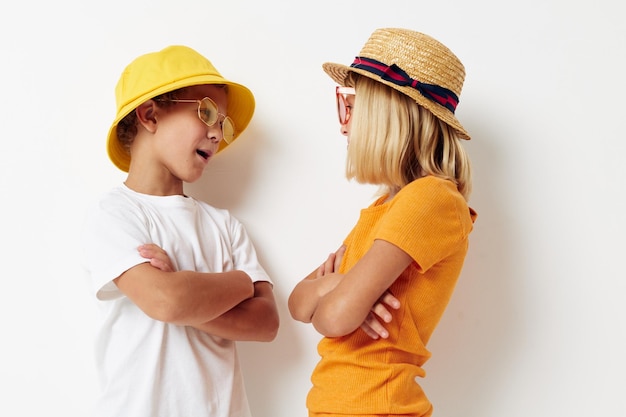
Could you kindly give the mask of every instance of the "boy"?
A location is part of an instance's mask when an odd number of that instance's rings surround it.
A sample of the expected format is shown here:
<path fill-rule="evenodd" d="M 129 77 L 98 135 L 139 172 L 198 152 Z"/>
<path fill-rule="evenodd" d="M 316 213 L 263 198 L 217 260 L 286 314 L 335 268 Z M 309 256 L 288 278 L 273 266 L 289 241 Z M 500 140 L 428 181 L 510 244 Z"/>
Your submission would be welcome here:
<path fill-rule="evenodd" d="M 183 194 L 183 183 L 197 181 L 211 158 L 235 139 L 247 126 L 254 112 L 255 98 L 245 86 L 224 79 L 206 57 L 185 46 L 171 46 L 160 51 L 140 56 L 127 66 L 116 87 L 117 115 L 108 134 L 108 154 L 113 163 L 128 174 L 126 181 L 103 196 L 87 215 L 83 238 L 86 263 L 102 315 L 97 341 L 96 360 L 102 391 L 95 408 L 95 416 L 170 417 L 174 416 L 215 417 L 249 417 L 250 413 L 235 345 L 236 340 L 271 341 L 277 334 L 279 319 L 269 277 L 258 262 L 255 250 L 242 225 L 227 212 Z"/>

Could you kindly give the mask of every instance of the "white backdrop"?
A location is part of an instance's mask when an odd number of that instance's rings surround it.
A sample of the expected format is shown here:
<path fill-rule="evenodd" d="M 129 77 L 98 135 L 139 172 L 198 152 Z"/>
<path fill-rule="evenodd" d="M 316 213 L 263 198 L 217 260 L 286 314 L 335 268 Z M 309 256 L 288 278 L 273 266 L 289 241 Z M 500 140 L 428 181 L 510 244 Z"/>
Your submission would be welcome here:
<path fill-rule="evenodd" d="M 240 348 L 254 417 L 304 417 L 310 372 L 317 360 L 316 345 L 319 337 L 311 327 L 290 320 L 285 301 L 294 285 L 335 249 L 356 220 L 359 208 L 370 203 L 374 188 L 347 182 L 343 175 L 346 144 L 336 121 L 332 82 L 320 68 L 324 61 L 350 63 L 375 27 L 404 27 L 422 31 L 444 41 L 463 61 L 468 72 L 457 115 L 474 137 L 467 145 L 474 164 L 475 190 L 470 203 L 479 213 L 466 265 L 455 295 L 430 345 L 434 357 L 426 364 L 427 377 L 422 383 L 439 417 L 626 416 L 626 370 L 624 240 L 626 230 L 624 113 L 626 40 L 625 14 L 617 0 L 586 2 L 535 0 L 513 3 L 494 0 L 424 2 L 359 0 L 302 2 L 284 1 L 119 1 L 38 0 L 0 5 L 0 74 L 4 82 L 0 110 L 3 148 L 0 157 L 3 294 L 0 304 L 3 338 L 0 348 L 0 416 L 87 416 L 96 383 L 92 360 L 94 307 L 79 261 L 78 231 L 87 203 L 125 178 L 105 156 L 105 135 L 114 116 L 114 86 L 124 66 L 136 56 L 172 44 L 187 44 L 207 56 L 225 76 L 249 86 L 257 98 L 256 116 L 243 136 L 211 163 L 201 182 L 188 187 L 188 193 L 230 210 L 248 226 L 264 265 L 275 281 L 282 322 L 277 339 L 271 343 L 242 343 Z"/>

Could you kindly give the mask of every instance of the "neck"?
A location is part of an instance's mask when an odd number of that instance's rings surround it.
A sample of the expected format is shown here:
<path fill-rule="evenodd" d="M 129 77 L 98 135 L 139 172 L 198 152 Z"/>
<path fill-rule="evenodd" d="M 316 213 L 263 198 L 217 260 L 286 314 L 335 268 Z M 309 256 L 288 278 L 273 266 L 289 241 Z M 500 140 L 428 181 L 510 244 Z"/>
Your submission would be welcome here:
<path fill-rule="evenodd" d="M 183 185 L 183 181 L 173 176 L 169 172 L 156 175 L 144 172 L 139 175 L 133 171 L 132 166 L 129 170 L 128 176 L 124 184 L 129 188 L 139 193 L 158 196 L 184 195 Z"/>

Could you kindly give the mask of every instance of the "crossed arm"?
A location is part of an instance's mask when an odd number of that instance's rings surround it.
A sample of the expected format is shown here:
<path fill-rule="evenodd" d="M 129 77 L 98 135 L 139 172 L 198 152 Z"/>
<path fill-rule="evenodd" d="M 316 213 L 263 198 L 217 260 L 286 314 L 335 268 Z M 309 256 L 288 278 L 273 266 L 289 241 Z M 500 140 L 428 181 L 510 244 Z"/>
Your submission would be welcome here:
<path fill-rule="evenodd" d="M 279 324 L 279 318 L 271 284 L 267 282 L 252 282 L 249 276 L 243 271 L 233 271 L 218 273 L 204 273 L 192 271 L 175 271 L 166 252 L 154 244 L 147 244 L 138 248 L 140 255 L 148 262 L 133 267 L 114 280 L 119 289 L 149 316 L 157 320 L 179 325 L 190 326 L 207 333 L 232 340 L 271 341 L 276 337 Z"/>
<path fill-rule="evenodd" d="M 400 308 L 400 303 L 388 289 L 397 278 L 412 261 L 409 255 L 396 246 L 386 241 L 376 240 L 372 247 L 356 265 L 344 275 L 336 272 L 345 251 L 343 246 L 329 256 L 323 264 L 296 285 L 288 300 L 289 311 L 294 319 L 311 324 L 322 334 L 329 337 L 336 337 L 348 334 L 360 328 L 373 339 L 389 337 L 384 325 L 392 321 L 392 310 Z"/>

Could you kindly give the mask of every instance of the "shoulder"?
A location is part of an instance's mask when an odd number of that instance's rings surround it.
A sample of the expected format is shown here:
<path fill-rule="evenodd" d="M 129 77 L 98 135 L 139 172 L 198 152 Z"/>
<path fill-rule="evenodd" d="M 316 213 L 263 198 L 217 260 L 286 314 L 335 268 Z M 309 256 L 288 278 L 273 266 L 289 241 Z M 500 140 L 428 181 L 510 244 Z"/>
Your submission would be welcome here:
<path fill-rule="evenodd" d="M 233 217 L 229 210 L 224 208 L 217 207 L 204 201 L 197 199 L 193 197 L 189 197 L 196 205 L 202 212 L 209 214 L 213 217 L 217 217 L 225 219 L 229 219 Z"/>
<path fill-rule="evenodd" d="M 204 201 L 193 198 L 192 199 L 198 210 L 199 215 L 206 219 L 210 219 L 211 222 L 215 224 L 221 224 L 228 229 L 232 230 L 236 230 L 243 227 L 240 221 L 227 209 L 214 206 Z"/>
<path fill-rule="evenodd" d="M 102 208 L 110 207 L 115 206 L 133 204 L 137 205 L 137 199 L 133 198 L 133 193 L 121 186 L 117 186 L 104 193 L 97 199 L 95 205 Z"/>
<path fill-rule="evenodd" d="M 403 201 L 407 201 L 417 203 L 421 206 L 428 205 L 451 205 L 467 210 L 467 203 L 452 181 L 433 176 L 427 176 L 415 180 L 401 189 L 394 198 Z"/>
<path fill-rule="evenodd" d="M 446 223 L 450 225 L 458 224 L 465 233 L 471 230 L 471 226 L 475 219 L 475 214 L 452 181 L 433 176 L 426 176 L 410 183 L 399 191 L 392 201 L 394 211 L 410 217 L 415 221 L 419 219 L 429 222 Z"/>
<path fill-rule="evenodd" d="M 415 192 L 424 193 L 436 193 L 460 195 L 456 186 L 452 181 L 430 175 L 415 180 L 402 188 L 398 194 L 403 193 L 417 193 Z"/>
<path fill-rule="evenodd" d="M 129 220 L 133 218 L 141 217 L 141 213 L 143 213 L 141 200 L 135 197 L 132 192 L 128 192 L 124 187 L 118 186 L 108 191 L 103 194 L 91 204 L 87 210 L 87 218 L 94 222 L 109 222 L 113 219 L 124 219 Z"/>

